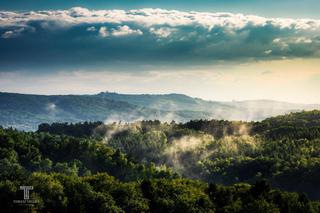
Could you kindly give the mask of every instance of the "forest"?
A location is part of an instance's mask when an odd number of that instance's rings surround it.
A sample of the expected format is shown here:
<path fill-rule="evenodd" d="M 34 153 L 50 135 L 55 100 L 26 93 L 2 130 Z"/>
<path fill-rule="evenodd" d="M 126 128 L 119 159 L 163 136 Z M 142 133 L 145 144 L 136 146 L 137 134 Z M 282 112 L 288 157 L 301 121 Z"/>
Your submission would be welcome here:
<path fill-rule="evenodd" d="M 168 122 L 161 122 L 157 120 L 147 120 L 130 123 L 117 122 L 106 124 L 102 122 L 63 123 L 46 123 L 40 124 L 37 131 L 33 132 L 20 131 L 12 128 L 0 128 L 0 198 L 1 208 L 5 212 L 178 212 L 320 212 L 320 111 L 315 110 L 288 114 L 269 118 L 259 122 L 230 121 L 222 120 L 192 120 L 186 123 Z M 21 186 L 34 186 L 30 193 L 30 198 L 38 202 L 28 206 L 12 202 L 23 198 L 23 191 L 18 188 Z"/>

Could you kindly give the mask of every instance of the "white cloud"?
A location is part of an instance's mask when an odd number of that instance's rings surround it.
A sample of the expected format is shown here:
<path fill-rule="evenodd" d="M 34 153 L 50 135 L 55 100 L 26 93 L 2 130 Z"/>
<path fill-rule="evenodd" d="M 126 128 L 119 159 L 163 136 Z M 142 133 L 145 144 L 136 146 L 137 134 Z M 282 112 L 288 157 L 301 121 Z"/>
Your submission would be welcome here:
<path fill-rule="evenodd" d="M 24 30 L 24 28 L 17 28 L 19 29 L 11 30 L 7 31 L 3 33 L 1 37 L 5 39 L 12 38 L 19 36 Z"/>
<path fill-rule="evenodd" d="M 11 38 L 14 34 L 14 32 L 12 31 L 6 31 L 6 32 L 2 34 L 2 38 Z"/>
<path fill-rule="evenodd" d="M 301 37 L 297 38 L 295 42 L 298 43 L 303 43 L 308 44 L 312 43 L 312 40 L 309 38 L 304 37 Z"/>
<path fill-rule="evenodd" d="M 169 37 L 172 33 L 176 31 L 176 29 L 172 28 L 165 27 L 155 28 L 151 27 L 153 28 L 150 28 L 150 32 L 155 35 L 161 38 L 165 38 Z"/>
<path fill-rule="evenodd" d="M 26 35 L 31 32 L 35 33 L 25 41 L 21 39 L 21 43 L 30 42 L 29 45 L 34 46 L 38 44 L 36 38 L 44 33 L 52 40 L 44 41 L 42 45 L 50 47 L 53 41 L 57 44 L 61 44 L 61 54 L 69 54 L 65 50 L 69 48 L 83 53 L 81 62 L 104 62 L 113 58 L 119 61 L 140 60 L 144 62 L 150 59 L 156 61 L 159 57 L 163 60 L 200 61 L 246 59 L 259 58 L 266 60 L 270 58 L 293 57 L 320 57 L 320 44 L 318 36 L 320 32 L 320 20 L 310 19 L 299 19 L 267 18 L 258 16 L 230 13 L 192 12 L 186 12 L 174 10 L 155 9 L 121 10 L 91 10 L 84 8 L 77 7 L 67 10 L 56 10 L 21 12 L 0 11 L 1 40 Z M 88 54 L 102 52 L 98 57 L 87 57 L 86 53 L 81 49 L 86 41 Z M 100 37 L 109 39 L 96 41 L 97 37 L 83 31 L 93 32 Z M 131 50 L 135 51 L 138 47 L 141 51 L 135 57 L 131 57 Z M 103 45 L 115 44 L 111 50 Z M 125 39 L 126 36 L 133 36 L 130 41 Z M 0 56 L 15 58 L 15 56 L 4 55 Z M 69 42 L 70 46 L 63 45 Z M 77 28 L 82 29 L 77 32 Z M 49 53 L 51 49 L 46 49 Z M 131 42 L 129 46 L 127 42 Z"/>
<path fill-rule="evenodd" d="M 0 26 L 9 26 L 26 25 L 31 21 L 58 21 L 62 26 L 66 24 L 97 23 L 110 23 L 119 24 L 127 22 L 132 22 L 142 26 L 152 26 L 165 25 L 173 27 L 178 26 L 186 26 L 197 25 L 206 28 L 210 30 L 215 27 L 225 27 L 239 29 L 249 26 L 259 26 L 272 25 L 281 29 L 286 28 L 301 30 L 319 30 L 320 26 L 320 20 L 310 19 L 295 19 L 273 18 L 267 18 L 258 16 L 250 15 L 227 13 L 192 12 L 184 12 L 175 10 L 153 9 L 149 8 L 136 10 L 91 10 L 79 7 L 75 7 L 68 10 L 55 10 L 43 11 L 19 12 L 1 11 L 0 14 Z"/>
<path fill-rule="evenodd" d="M 99 35 L 104 38 L 105 37 L 109 36 L 109 33 L 106 27 L 102 26 L 104 27 L 100 27 L 99 31 Z"/>
<path fill-rule="evenodd" d="M 273 43 L 277 45 L 281 50 L 287 50 L 289 48 L 289 44 L 286 42 L 288 42 L 286 38 L 277 38 L 273 40 Z"/>
<path fill-rule="evenodd" d="M 110 33 L 107 28 L 107 27 L 104 26 L 100 27 L 99 31 L 99 35 L 104 38 L 105 37 L 107 37 L 111 35 L 115 37 L 127 36 L 134 35 L 143 35 L 143 32 L 141 30 L 137 29 L 138 30 L 132 29 L 126 25 L 122 26 L 118 26 L 116 29 L 112 29 Z"/>
<path fill-rule="evenodd" d="M 115 36 L 119 36 L 136 35 L 142 35 L 143 33 L 142 31 L 138 29 L 136 30 L 130 28 L 129 26 L 125 25 L 124 26 L 120 26 L 116 29 L 113 29 L 112 31 L 112 35 Z"/>
<path fill-rule="evenodd" d="M 68 11 L 68 12 L 70 16 L 75 17 L 89 17 L 93 15 L 93 13 L 89 10 L 86 8 L 78 7 L 74 7 L 72 8 Z"/>
<path fill-rule="evenodd" d="M 263 52 L 267 55 L 270 55 L 272 52 L 272 50 L 267 50 Z"/>
<path fill-rule="evenodd" d="M 87 31 L 91 31 L 92 32 L 96 31 L 96 28 L 93 26 L 90 27 L 89 28 L 88 26 Z"/>
<path fill-rule="evenodd" d="M 276 38 L 272 41 L 275 43 L 280 43 L 281 41 L 281 39 L 280 38 Z"/>

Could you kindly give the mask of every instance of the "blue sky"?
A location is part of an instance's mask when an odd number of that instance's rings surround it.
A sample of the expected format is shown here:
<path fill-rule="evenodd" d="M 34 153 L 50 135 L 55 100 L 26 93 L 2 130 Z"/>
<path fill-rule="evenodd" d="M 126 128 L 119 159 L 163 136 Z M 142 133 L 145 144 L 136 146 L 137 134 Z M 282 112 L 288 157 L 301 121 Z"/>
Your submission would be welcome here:
<path fill-rule="evenodd" d="M 314 0 L 272 0 L 268 1 L 252 0 L 210 0 L 187 1 L 157 0 L 141 1 L 137 0 L 119 1 L 37 1 L 33 0 L 13 1 L 0 1 L 0 91 L 50 94 L 93 93 L 106 90 L 129 93 L 180 93 L 212 100 L 253 99 L 273 99 L 293 102 L 320 103 L 319 61 L 320 53 L 320 19 L 319 15 L 320 3 Z"/>
<path fill-rule="evenodd" d="M 5 10 L 36 10 L 59 9 L 67 9 L 78 6 L 85 7 L 91 9 L 133 9 L 150 7 L 151 8 L 177 9 L 182 10 L 190 10 L 215 12 L 220 11 L 240 13 L 247 13 L 271 17 L 299 17 L 320 18 L 320 5 L 318 0 L 237 0 L 67 0 L 23 0 L 25 1 L 17 0 L 0 0 L 0 9 Z"/>

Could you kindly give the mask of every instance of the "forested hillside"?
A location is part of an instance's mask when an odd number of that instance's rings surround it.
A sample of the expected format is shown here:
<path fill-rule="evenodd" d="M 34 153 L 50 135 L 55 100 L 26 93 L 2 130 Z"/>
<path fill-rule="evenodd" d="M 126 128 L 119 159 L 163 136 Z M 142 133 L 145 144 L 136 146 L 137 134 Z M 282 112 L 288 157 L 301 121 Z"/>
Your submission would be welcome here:
<path fill-rule="evenodd" d="M 41 124 L 36 132 L 23 132 L 12 129 L 0 129 L 0 177 L 0 200 L 2 208 L 9 212 L 21 208 L 11 201 L 22 197 L 22 191 L 18 189 L 20 185 L 31 185 L 35 187 L 30 196 L 40 202 L 29 208 L 46 212 L 90 212 L 208 212 L 319 212 L 320 203 L 309 199 L 320 200 L 320 147 L 319 126 L 320 111 L 309 111 L 271 118 L 258 122 L 238 122 L 211 120 L 197 120 L 184 123 L 163 123 L 159 121 L 141 121 L 133 123 L 122 123 L 105 124 L 101 122 L 89 122 L 73 124 L 65 123 Z"/>
<path fill-rule="evenodd" d="M 265 119 L 265 118 L 290 112 L 295 112 L 304 109 L 320 109 L 320 105 L 313 105 L 293 104 L 281 102 L 269 101 L 256 101 L 228 102 L 206 101 L 198 98 L 194 98 L 180 94 L 156 95 L 130 95 L 114 93 L 100 93 L 96 95 L 31 95 L 0 92 L 0 125 L 7 127 L 13 127 L 22 130 L 32 131 L 36 130 L 38 125 L 42 123 L 63 122 L 71 122 L 102 121 L 108 123 L 115 121 L 131 122 L 141 120 L 160 120 L 163 122 L 170 122 L 174 120 L 178 122 L 186 122 L 190 120 L 201 119 L 215 119 L 255 121 Z"/>
<path fill-rule="evenodd" d="M 167 113 L 156 110 L 146 108 L 130 104 L 126 102 L 115 101 L 108 99 L 103 99 L 96 96 L 88 95 L 67 95 L 61 96 L 57 95 L 53 96 L 33 95 L 29 95 L 6 93 L 0 93 L 0 125 L 17 128 L 23 130 L 35 130 L 40 123 L 63 122 L 73 122 L 118 120 L 129 121 L 136 120 L 140 118 L 148 118 L 153 119 L 160 116 L 163 116 Z"/>

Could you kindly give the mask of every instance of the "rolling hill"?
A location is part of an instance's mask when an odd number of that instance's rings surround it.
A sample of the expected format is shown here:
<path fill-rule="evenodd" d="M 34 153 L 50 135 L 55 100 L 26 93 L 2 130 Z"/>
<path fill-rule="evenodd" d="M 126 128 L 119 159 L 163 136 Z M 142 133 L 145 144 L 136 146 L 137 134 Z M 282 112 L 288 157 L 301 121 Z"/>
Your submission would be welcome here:
<path fill-rule="evenodd" d="M 100 121 L 108 122 L 121 121 L 128 122 L 138 120 L 145 120 L 156 119 L 169 122 L 173 120 L 180 122 L 184 122 L 193 119 L 210 119 L 247 120 L 261 120 L 265 118 L 290 112 L 299 111 L 305 109 L 320 109 L 320 105 L 313 105 L 293 104 L 281 102 L 261 100 L 255 101 L 227 102 L 207 101 L 197 98 L 193 98 L 182 94 L 150 95 L 145 94 L 139 95 L 133 95 L 103 92 L 95 95 L 35 95 L 11 93 L 0 93 L 0 125 L 7 127 L 11 126 L 18 129 L 25 130 L 35 130 L 40 123 L 65 122 Z"/>

